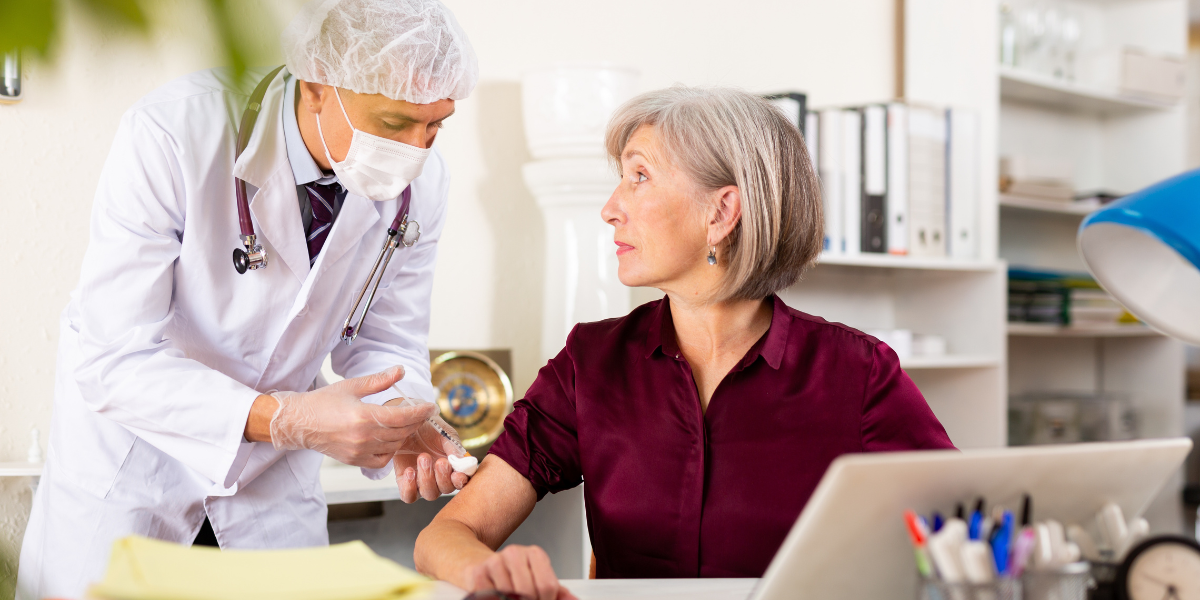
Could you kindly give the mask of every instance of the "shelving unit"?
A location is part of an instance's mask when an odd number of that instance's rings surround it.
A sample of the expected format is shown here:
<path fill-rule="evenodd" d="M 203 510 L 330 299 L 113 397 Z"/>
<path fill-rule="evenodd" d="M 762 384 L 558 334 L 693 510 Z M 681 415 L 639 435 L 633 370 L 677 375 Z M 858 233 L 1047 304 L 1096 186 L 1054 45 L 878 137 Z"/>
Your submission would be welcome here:
<path fill-rule="evenodd" d="M 985 259 L 962 261 L 881 255 L 860 255 L 825 258 L 797 284 L 779 295 L 790 307 L 862 330 L 906 328 L 916 333 L 940 335 L 947 340 L 947 355 L 932 357 L 912 357 L 901 360 L 901 365 L 919 388 L 955 443 L 963 448 L 1004 446 L 1006 438 L 1004 293 L 1007 266 L 1001 261 Z"/>
<path fill-rule="evenodd" d="M 1165 110 L 1174 107 L 1174 103 L 1122 94 L 1119 90 L 1110 90 L 1075 82 L 1068 82 L 1045 75 L 1009 67 L 1001 66 L 999 70 L 1001 97 L 1005 100 L 1026 102 L 1044 105 L 1055 109 L 1076 111 L 1106 115 L 1117 115 L 1134 111 Z"/>
<path fill-rule="evenodd" d="M 1035 198 L 1000 194 L 999 199 L 1000 209 L 1009 209 L 1075 216 L 1084 216 L 1098 209 L 1098 205 L 1076 202 L 1058 201 Z"/>
<path fill-rule="evenodd" d="M 1087 338 L 1161 336 L 1159 332 L 1145 325 L 1121 325 L 1117 324 L 1111 325 L 1061 326 L 1049 324 L 1029 323 L 1009 323 L 1007 328 L 1009 336 L 1032 337 L 1064 337 Z"/>
<path fill-rule="evenodd" d="M 41 463 L 15 462 L 0 462 L 0 477 L 40 477 L 44 465 Z"/>
<path fill-rule="evenodd" d="M 1185 120 L 1183 106 L 1138 98 L 1079 82 L 1070 82 L 1002 66 L 995 66 L 999 99 L 998 155 L 1068 160 L 1074 165 L 1074 189 L 1127 194 L 1185 170 Z M 1146 326 L 1126 325 L 1060 327 L 1034 323 L 1007 323 L 1007 389 L 1012 396 L 1033 392 L 1121 393 L 1127 396 L 1140 415 L 1139 435 L 1145 438 L 1181 435 L 1184 388 L 1184 357 L 1182 344 Z M 999 227 L 998 240 L 999 256 L 1013 266 L 1079 272 L 1085 271 L 1075 240 L 1082 217 L 1099 207 L 1003 195 L 998 198 Z M 1071 3 L 1087 27 L 1080 44 L 1089 53 L 1129 46 L 1157 53 L 1181 55 L 1186 53 L 1187 3 L 1183 0 L 1085 0 Z M 1147 514 L 1155 531 L 1182 530 L 1183 521 L 1178 489 L 1167 486 Z"/>
<path fill-rule="evenodd" d="M 954 260 L 947 258 L 917 258 L 906 256 L 896 256 L 885 254 L 864 253 L 855 255 L 834 255 L 822 254 L 818 260 L 818 265 L 852 267 L 868 267 L 898 269 L 933 270 L 966 271 L 989 271 L 996 267 L 996 261 L 974 260 Z"/>
<path fill-rule="evenodd" d="M 1002 362 L 999 357 L 980 355 L 945 355 L 943 356 L 919 356 L 900 359 L 901 367 L 906 370 L 921 369 L 950 369 L 998 367 Z"/>

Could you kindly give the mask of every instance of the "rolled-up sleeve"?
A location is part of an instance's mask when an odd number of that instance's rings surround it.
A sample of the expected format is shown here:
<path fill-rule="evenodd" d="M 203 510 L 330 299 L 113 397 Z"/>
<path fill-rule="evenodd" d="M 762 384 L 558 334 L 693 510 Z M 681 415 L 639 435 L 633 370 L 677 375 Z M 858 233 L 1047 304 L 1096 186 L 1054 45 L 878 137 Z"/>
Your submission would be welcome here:
<path fill-rule="evenodd" d="M 504 431 L 488 452 L 503 460 L 522 475 L 533 485 L 539 500 L 549 493 L 554 493 L 575 487 L 582 482 L 575 396 L 576 366 L 571 354 L 575 333 L 573 330 L 563 350 L 543 367 L 524 398 L 515 403 L 513 411 L 505 420 Z"/>
<path fill-rule="evenodd" d="M 927 449 L 954 449 L 953 443 L 915 384 L 901 368 L 898 356 L 890 347 L 880 341 L 873 349 L 873 362 L 868 378 L 863 401 L 861 433 L 864 451 L 889 451 Z"/>

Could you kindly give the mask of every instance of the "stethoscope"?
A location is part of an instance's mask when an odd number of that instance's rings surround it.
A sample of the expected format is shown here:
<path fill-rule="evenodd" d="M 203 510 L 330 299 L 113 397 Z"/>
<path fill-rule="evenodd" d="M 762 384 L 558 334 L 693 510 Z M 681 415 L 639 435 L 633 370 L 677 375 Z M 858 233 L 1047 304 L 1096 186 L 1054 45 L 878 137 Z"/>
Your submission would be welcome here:
<path fill-rule="evenodd" d="M 396 249 L 400 246 L 411 247 L 420 239 L 420 225 L 415 221 L 409 221 L 408 216 L 411 200 L 411 184 L 402 191 L 399 211 L 387 231 L 387 237 L 342 327 L 340 339 L 348 345 L 356 339 L 375 296 L 385 271 Z M 239 274 L 243 274 L 248 270 L 257 270 L 266 267 L 268 262 L 267 254 L 257 241 L 250 213 L 245 181 L 234 176 L 241 240 L 244 248 L 235 248 L 233 255 L 234 267 Z M 261 108 L 261 104 L 270 83 L 285 66 L 280 66 L 266 76 L 257 86 L 251 95 L 239 125 L 235 153 L 235 163 L 247 145 Z M 365 295 L 366 303 L 359 315 L 358 310 Z M 350 325 L 357 313 L 359 317 L 356 324 Z"/>

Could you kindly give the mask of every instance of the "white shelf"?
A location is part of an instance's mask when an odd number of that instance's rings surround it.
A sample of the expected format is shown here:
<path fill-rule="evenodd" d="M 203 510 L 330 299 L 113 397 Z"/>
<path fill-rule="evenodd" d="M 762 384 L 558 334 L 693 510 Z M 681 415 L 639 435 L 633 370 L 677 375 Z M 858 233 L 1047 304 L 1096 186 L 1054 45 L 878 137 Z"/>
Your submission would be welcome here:
<path fill-rule="evenodd" d="M 346 466 L 323 466 L 320 470 L 320 482 L 326 497 L 326 501 L 329 505 L 367 502 L 400 500 L 399 489 L 394 476 L 390 473 L 380 480 L 372 480 L 363 475 L 358 467 Z M 456 491 L 446 495 L 456 495 Z"/>
<path fill-rule="evenodd" d="M 15 462 L 0 462 L 0 477 L 27 477 L 31 476 L 35 477 L 41 475 L 43 467 L 43 463 Z"/>
<path fill-rule="evenodd" d="M 357 467 L 345 466 L 328 466 L 320 468 L 320 480 L 328 504 L 338 504 L 379 501 L 400 500 L 399 491 L 395 478 L 390 474 L 379 481 L 366 478 Z M 34 477 L 41 476 L 44 464 L 39 463 L 16 462 L 0 462 L 0 477 Z"/>
<path fill-rule="evenodd" d="M 818 266 L 824 265 L 831 266 L 929 270 L 972 271 L 990 271 L 998 267 L 999 262 L 975 260 L 954 260 L 946 258 L 921 258 L 883 254 L 865 253 L 853 255 L 834 255 L 822 253 L 818 259 Z"/>
<path fill-rule="evenodd" d="M 1036 337 L 1132 337 L 1157 336 L 1163 335 L 1148 326 L 1132 324 L 1127 325 L 1115 324 L 1111 325 L 1061 326 L 1050 324 L 1028 323 L 1009 323 L 1007 327 L 1009 336 Z"/>
<path fill-rule="evenodd" d="M 980 355 L 943 355 L 945 356 L 915 357 L 902 358 L 900 362 L 903 369 L 937 369 L 996 367 L 1001 363 L 998 358 Z"/>
<path fill-rule="evenodd" d="M 399 489 L 392 473 L 380 480 L 372 480 L 363 475 L 358 467 L 347 466 L 334 466 L 320 468 L 320 481 L 328 504 L 338 504 L 394 500 L 399 500 Z"/>
<path fill-rule="evenodd" d="M 1003 99 L 1026 101 L 1062 109 L 1104 114 L 1109 114 L 1151 110 L 1163 110 L 1173 108 L 1177 103 L 1159 101 L 1122 94 L 1121 92 L 1053 78 L 1047 75 L 1001 66 L 999 70 L 1000 76 L 1000 92 Z"/>
<path fill-rule="evenodd" d="M 999 198 L 999 205 L 1003 208 L 1007 208 L 1066 215 L 1083 216 L 1100 209 L 1099 205 L 1092 203 L 1083 203 L 1071 201 L 1060 201 L 1001 194 Z"/>

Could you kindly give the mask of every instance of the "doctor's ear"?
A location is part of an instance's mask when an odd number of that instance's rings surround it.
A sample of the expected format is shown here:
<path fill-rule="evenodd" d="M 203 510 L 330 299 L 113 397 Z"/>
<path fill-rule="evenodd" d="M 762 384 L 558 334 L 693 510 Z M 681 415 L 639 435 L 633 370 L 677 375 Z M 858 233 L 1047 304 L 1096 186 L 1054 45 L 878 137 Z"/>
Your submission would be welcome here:
<path fill-rule="evenodd" d="M 298 104 L 310 113 L 317 114 L 321 111 L 323 104 L 331 98 L 333 94 L 332 87 L 321 84 L 309 82 L 301 80 L 299 84 L 300 99 Z"/>

